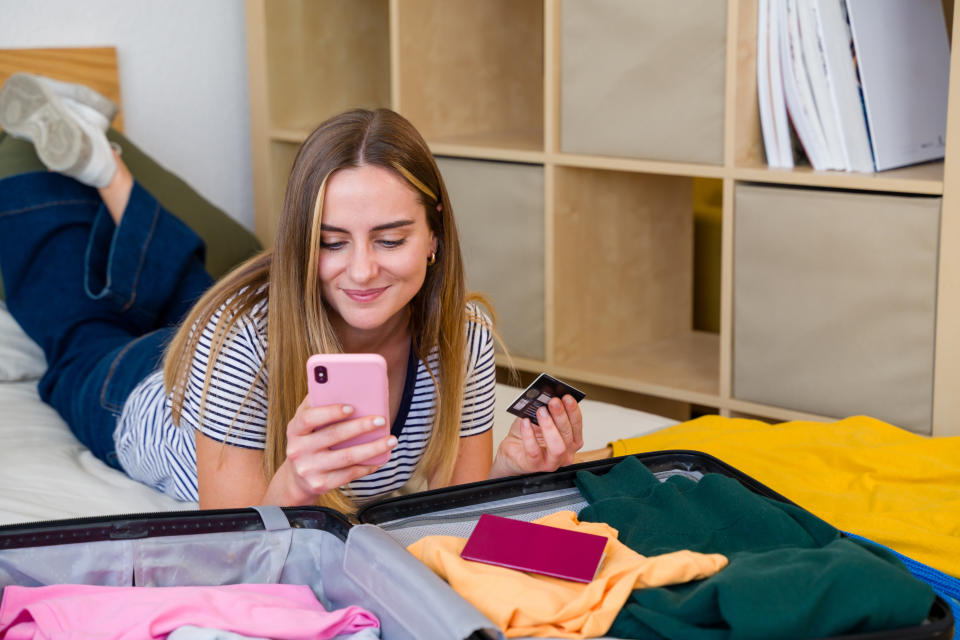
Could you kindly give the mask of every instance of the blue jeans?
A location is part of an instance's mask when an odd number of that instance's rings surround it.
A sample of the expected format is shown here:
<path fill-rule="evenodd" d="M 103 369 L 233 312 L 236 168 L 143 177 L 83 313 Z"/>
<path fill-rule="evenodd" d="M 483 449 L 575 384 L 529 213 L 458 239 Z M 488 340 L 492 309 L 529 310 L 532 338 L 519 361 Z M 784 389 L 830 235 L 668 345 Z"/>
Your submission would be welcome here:
<path fill-rule="evenodd" d="M 118 468 L 113 438 L 116 423 L 127 397 L 141 380 L 160 366 L 165 348 L 186 312 L 213 282 L 204 267 L 204 242 L 189 228 L 165 209 L 136 182 L 120 224 L 115 225 L 97 191 L 56 173 L 42 172 L 17 175 L 0 180 L 0 263 L 9 311 L 28 335 L 41 346 L 49 367 L 39 383 L 40 398 L 58 411 L 79 440 L 108 465 Z"/>

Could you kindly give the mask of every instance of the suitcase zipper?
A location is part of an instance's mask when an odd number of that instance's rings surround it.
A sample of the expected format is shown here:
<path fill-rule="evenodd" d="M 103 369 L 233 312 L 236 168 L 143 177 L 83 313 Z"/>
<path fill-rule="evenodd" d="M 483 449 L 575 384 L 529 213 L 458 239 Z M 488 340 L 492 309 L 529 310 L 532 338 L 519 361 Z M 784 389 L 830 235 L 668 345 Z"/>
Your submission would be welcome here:
<path fill-rule="evenodd" d="M 408 516 L 391 522 L 383 522 L 378 525 L 388 531 L 405 527 L 409 524 L 417 526 L 429 526 L 465 522 L 478 519 L 482 514 L 498 515 L 504 517 L 509 517 L 527 514 L 533 511 L 558 511 L 570 506 L 585 503 L 578 489 L 574 487 L 567 490 L 562 490 L 563 494 L 548 498 L 538 497 L 537 500 L 499 506 L 483 505 L 479 504 L 472 507 L 461 507 L 456 509 L 454 513 L 438 513 Z"/>
<path fill-rule="evenodd" d="M 91 541 L 140 539 L 152 536 L 168 536 L 192 534 L 263 530 L 263 522 L 259 513 L 251 509 L 198 510 L 187 509 L 176 511 L 132 513 L 13 524 L 0 526 L 0 549 L 79 543 Z M 321 528 L 344 540 L 351 525 L 341 513 L 322 507 L 299 507 L 283 509 L 293 528 Z"/>

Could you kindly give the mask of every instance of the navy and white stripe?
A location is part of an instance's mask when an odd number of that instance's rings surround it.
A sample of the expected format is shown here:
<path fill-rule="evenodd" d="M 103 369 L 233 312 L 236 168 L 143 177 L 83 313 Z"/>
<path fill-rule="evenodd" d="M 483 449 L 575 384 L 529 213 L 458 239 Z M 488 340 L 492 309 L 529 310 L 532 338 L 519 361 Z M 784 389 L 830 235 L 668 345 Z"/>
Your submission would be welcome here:
<path fill-rule="evenodd" d="M 241 318 L 220 353 L 201 416 L 200 407 L 213 329 L 220 314 L 215 315 L 203 330 L 188 378 L 180 429 L 173 425 L 169 398 L 163 392 L 162 371 L 154 372 L 138 385 L 126 402 L 115 435 L 119 462 L 128 475 L 180 500 L 197 501 L 196 457 L 193 430 L 197 429 L 210 438 L 236 446 L 258 449 L 265 449 L 267 408 L 266 373 L 261 367 L 266 349 L 266 307 L 263 303 Z M 427 366 L 436 371 L 438 354 L 435 348 L 424 361 L 413 359 L 408 365 L 408 373 L 397 421 L 392 430 L 399 439 L 389 461 L 375 472 L 350 484 L 351 495 L 361 501 L 399 489 L 408 481 L 428 442 L 435 412 L 436 394 Z M 492 337 L 477 308 L 471 306 L 468 327 L 468 369 L 462 408 L 461 437 L 476 435 L 493 427 L 495 401 L 495 364 Z"/>
<path fill-rule="evenodd" d="M 265 301 L 253 307 L 250 313 L 239 318 L 218 355 L 204 404 L 203 399 L 204 385 L 214 331 L 220 312 L 213 316 L 201 333 L 186 385 L 180 426 L 199 430 L 212 439 L 242 448 L 265 449 L 267 416 L 267 390 L 266 369 L 261 367 L 265 357 L 267 329 L 267 306 Z"/>
<path fill-rule="evenodd" d="M 419 360 L 413 388 L 405 387 L 403 405 L 409 396 L 409 408 L 399 434 L 393 430 L 398 439 L 398 444 L 391 453 L 390 460 L 374 473 L 354 481 L 349 486 L 353 496 L 361 501 L 399 489 L 409 480 L 428 443 L 436 410 L 436 395 L 432 380 L 427 370 L 428 364 L 436 373 L 439 357 L 436 349 L 427 356 L 426 363 Z M 491 428 L 494 421 L 495 399 L 495 364 L 492 337 L 489 330 L 476 322 L 469 322 L 468 327 L 468 373 L 465 385 L 460 432 L 461 437 L 477 435 Z M 398 415 L 398 421 L 404 418 Z"/>
<path fill-rule="evenodd" d="M 192 430 L 174 428 L 169 402 L 164 389 L 162 369 L 149 374 L 133 391 L 124 405 L 114 436 L 118 461 L 127 474 L 133 478 L 179 500 L 196 502 L 198 492 L 195 442 Z"/>

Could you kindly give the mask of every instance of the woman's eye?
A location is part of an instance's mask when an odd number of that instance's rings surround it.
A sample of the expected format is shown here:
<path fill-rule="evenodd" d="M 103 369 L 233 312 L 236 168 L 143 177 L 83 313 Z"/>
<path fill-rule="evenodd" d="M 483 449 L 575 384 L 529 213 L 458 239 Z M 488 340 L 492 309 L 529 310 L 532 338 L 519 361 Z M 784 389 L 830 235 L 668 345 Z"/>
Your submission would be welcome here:
<path fill-rule="evenodd" d="M 327 242 L 322 240 L 320 244 L 321 249 L 330 250 L 337 250 L 341 248 L 345 245 L 345 241 L 333 241 Z"/>
<path fill-rule="evenodd" d="M 405 239 L 383 239 L 379 242 L 386 248 L 395 248 L 400 246 L 404 244 Z"/>

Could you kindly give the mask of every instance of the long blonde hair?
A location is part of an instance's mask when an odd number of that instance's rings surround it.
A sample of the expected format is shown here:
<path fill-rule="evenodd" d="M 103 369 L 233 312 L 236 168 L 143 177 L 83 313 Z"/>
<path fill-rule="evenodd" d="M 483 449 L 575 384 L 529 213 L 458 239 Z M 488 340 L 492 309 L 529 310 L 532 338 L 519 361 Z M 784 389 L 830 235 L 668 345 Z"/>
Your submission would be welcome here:
<path fill-rule="evenodd" d="M 313 353 L 340 353 L 341 347 L 327 314 L 319 280 L 320 225 L 325 187 L 329 176 L 338 169 L 368 164 L 390 170 L 414 187 L 425 210 L 427 222 L 437 241 L 436 262 L 428 267 L 422 287 L 409 303 L 410 329 L 416 356 L 427 364 L 430 351 L 438 350 L 438 370 L 429 372 L 437 391 L 432 433 L 416 472 L 448 483 L 456 460 L 467 362 L 467 322 L 479 320 L 472 314 L 468 319 L 463 263 L 451 203 L 436 162 L 423 138 L 408 121 L 391 110 L 357 110 L 343 113 L 324 122 L 303 142 L 294 162 L 284 196 L 274 247 L 247 261 L 213 286 L 196 304 L 168 348 L 164 365 L 164 377 L 168 392 L 172 394 L 174 421 L 179 423 L 189 371 L 203 329 L 222 308 L 212 340 L 202 399 L 215 375 L 215 363 L 238 320 L 267 298 L 267 353 L 258 378 L 267 385 L 267 435 L 264 462 L 265 478 L 271 479 L 286 457 L 286 426 L 306 394 L 306 359 Z M 355 508 L 348 494 L 338 489 L 318 498 L 318 504 L 349 512 Z"/>

